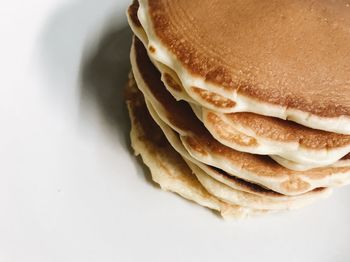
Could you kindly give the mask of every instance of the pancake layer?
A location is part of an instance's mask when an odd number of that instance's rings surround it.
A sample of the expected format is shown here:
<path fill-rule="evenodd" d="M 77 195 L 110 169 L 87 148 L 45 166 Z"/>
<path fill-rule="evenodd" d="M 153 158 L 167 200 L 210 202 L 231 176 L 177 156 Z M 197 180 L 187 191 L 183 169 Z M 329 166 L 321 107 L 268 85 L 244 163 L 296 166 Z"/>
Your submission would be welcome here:
<path fill-rule="evenodd" d="M 265 3 L 260 1 L 222 0 L 218 2 L 206 1 L 180 1 L 159 0 L 151 1 L 141 0 L 138 15 L 139 21 L 146 33 L 152 58 L 164 64 L 176 72 L 184 88 L 195 101 L 194 92 L 205 98 L 207 91 L 229 100 L 224 102 L 227 108 L 214 105 L 217 112 L 251 112 L 291 120 L 312 128 L 339 133 L 350 134 L 350 81 L 349 77 L 350 67 L 350 37 L 349 33 L 350 21 L 346 6 L 348 1 L 292 1 L 288 0 Z"/>

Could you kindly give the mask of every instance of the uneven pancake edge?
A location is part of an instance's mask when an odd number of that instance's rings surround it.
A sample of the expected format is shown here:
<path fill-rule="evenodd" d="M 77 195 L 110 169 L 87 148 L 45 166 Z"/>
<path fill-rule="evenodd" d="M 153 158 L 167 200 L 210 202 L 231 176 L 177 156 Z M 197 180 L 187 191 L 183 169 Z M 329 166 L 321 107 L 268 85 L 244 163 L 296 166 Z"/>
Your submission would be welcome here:
<path fill-rule="evenodd" d="M 321 170 L 314 170 L 311 172 L 296 173 L 293 175 L 291 171 L 278 172 L 272 176 L 272 174 L 260 174 L 257 176 L 253 173 L 245 172 L 244 177 L 242 177 L 242 169 L 238 175 L 237 170 L 233 169 L 231 165 L 225 165 L 222 169 L 227 172 L 233 174 L 249 181 L 263 185 L 278 192 L 290 195 L 295 195 L 307 192 L 315 188 L 331 185 L 338 186 L 343 183 L 348 182 L 348 169 L 344 168 L 337 169 L 340 173 L 333 173 L 329 171 L 334 169 L 330 169 L 326 172 Z M 209 165 L 216 166 L 220 163 L 219 159 L 208 159 L 202 155 L 198 155 L 187 143 L 186 145 L 191 155 L 199 161 Z M 138 83 L 138 86 L 145 85 L 141 79 L 141 77 L 137 71 L 137 65 L 134 57 L 130 60 L 132 61 L 135 78 Z M 274 182 L 269 181 L 268 184 L 266 179 L 270 180 L 273 178 Z M 279 167 L 280 171 L 283 171 L 283 168 Z M 248 180 L 245 176 L 249 176 Z M 276 168 L 279 165 L 275 164 Z M 309 184 L 306 187 L 305 183 Z M 163 118 L 163 120 L 167 120 Z"/>
<path fill-rule="evenodd" d="M 277 210 L 286 210 L 299 208 L 305 205 L 311 204 L 315 200 L 329 196 L 331 192 L 331 189 L 320 188 L 299 196 L 286 196 L 283 198 L 272 198 L 253 194 L 243 191 L 237 190 L 213 178 L 212 179 L 210 174 L 203 171 L 197 171 L 200 170 L 205 170 L 200 167 L 204 166 L 199 162 L 191 158 L 182 147 L 178 137 L 174 131 L 162 121 L 150 102 L 146 98 L 146 104 L 150 114 L 156 123 L 160 126 L 169 142 L 178 153 L 183 157 L 199 180 L 208 191 L 224 201 L 232 204 L 236 204 L 249 207 L 254 209 Z M 226 192 L 226 197 L 220 194 L 220 190 L 216 189 L 215 192 L 210 190 L 210 185 L 204 183 L 211 180 L 211 184 L 215 184 L 217 188 L 222 187 L 220 188 Z"/>
<path fill-rule="evenodd" d="M 195 202 L 200 205 L 220 212 L 224 219 L 240 219 L 264 214 L 268 211 L 255 210 L 234 205 L 228 204 L 209 194 L 203 187 L 180 156 L 168 145 L 164 145 L 164 141 L 160 142 L 161 146 L 159 145 L 159 141 L 165 139 L 157 125 L 159 135 L 156 135 L 158 141 L 152 140 L 147 133 L 147 126 L 153 130 L 155 124 L 149 115 L 145 107 L 143 98 L 140 98 L 140 93 L 136 94 L 132 89 L 135 83 L 129 80 L 127 91 L 126 99 L 132 126 L 130 135 L 133 147 L 136 155 L 140 154 L 144 162 L 150 169 L 153 180 L 160 185 L 162 189 L 176 193 L 187 199 Z M 141 108 L 142 119 L 138 114 Z M 150 120 L 153 122 L 148 122 Z"/>

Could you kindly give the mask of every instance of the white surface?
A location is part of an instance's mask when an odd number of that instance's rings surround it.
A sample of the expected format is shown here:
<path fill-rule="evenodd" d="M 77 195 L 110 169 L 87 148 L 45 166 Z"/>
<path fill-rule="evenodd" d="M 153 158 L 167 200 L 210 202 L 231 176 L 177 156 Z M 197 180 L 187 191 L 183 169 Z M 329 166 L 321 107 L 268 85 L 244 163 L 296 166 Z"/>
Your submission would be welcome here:
<path fill-rule="evenodd" d="M 167 192 L 163 192 L 151 183 L 129 150 L 128 123 L 121 93 L 128 69 L 128 53 L 130 38 L 124 14 L 128 1 L 114 0 L 78 0 L 74 1 L 40 0 L 23 1 L 13 0 L 2 3 L 0 10 L 0 70 L 1 74 L 0 101 L 0 157 L 0 262 L 109 261 L 227 261 L 260 261 L 349 261 L 350 223 L 350 188 L 337 191 L 331 198 L 305 209 L 287 214 L 229 224 L 224 222 L 210 212 Z"/>

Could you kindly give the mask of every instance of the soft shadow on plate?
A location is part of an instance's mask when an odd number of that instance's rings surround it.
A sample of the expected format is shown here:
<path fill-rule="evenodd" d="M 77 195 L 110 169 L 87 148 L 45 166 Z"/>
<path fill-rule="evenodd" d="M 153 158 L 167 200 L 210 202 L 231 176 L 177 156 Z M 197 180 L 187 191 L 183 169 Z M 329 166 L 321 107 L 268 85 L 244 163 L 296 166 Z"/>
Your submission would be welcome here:
<path fill-rule="evenodd" d="M 124 97 L 124 92 L 127 82 L 128 74 L 131 70 L 129 57 L 132 34 L 128 26 L 120 29 L 112 29 L 103 34 L 95 51 L 91 53 L 87 51 L 88 55 L 84 56 L 81 66 L 81 90 L 82 100 L 95 101 L 112 133 L 120 136 L 120 141 L 126 150 L 133 153 L 133 149 L 131 148 L 129 135 L 130 129 L 130 123 Z M 140 158 L 137 158 L 137 166 L 143 170 L 138 173 L 143 173 L 145 178 L 152 186 L 159 187 L 151 178 L 150 171 L 144 164 Z"/>
<path fill-rule="evenodd" d="M 125 27 L 120 29 L 111 29 L 102 36 L 95 51 L 91 52 L 86 50 L 87 55 L 83 55 L 81 67 L 81 95 L 82 103 L 87 101 L 87 106 L 92 102 L 96 104 L 100 112 L 112 134 L 118 136 L 122 146 L 126 149 L 129 149 L 129 120 L 127 116 L 127 112 L 124 99 L 124 90 L 130 69 L 129 54 L 132 33 Z"/>
<path fill-rule="evenodd" d="M 70 119 L 85 133 L 90 131 L 88 129 L 102 128 L 111 144 L 116 147 L 122 147 L 123 151 L 130 154 L 130 159 L 135 162 L 135 167 L 138 175 L 150 182 L 151 180 L 148 170 L 132 156 L 133 152 L 130 147 L 130 123 L 123 95 L 123 91 L 127 81 L 130 68 L 129 53 L 131 44 L 132 34 L 127 24 L 125 12 L 129 2 L 121 3 L 111 0 L 87 0 L 67 3 L 56 9 L 48 18 L 41 34 L 38 39 L 38 54 L 45 76 L 48 80 L 47 89 L 43 90 L 49 99 L 53 107 L 57 107 L 59 111 L 65 118 Z M 77 109 L 79 113 L 78 119 L 69 115 Z"/>
<path fill-rule="evenodd" d="M 75 121 L 78 127 L 82 129 L 85 134 L 96 128 L 101 128 L 111 140 L 111 143 L 129 150 L 127 138 L 129 123 L 122 98 L 122 90 L 127 79 L 128 72 L 130 68 L 129 57 L 131 38 L 131 32 L 128 28 L 125 13 L 129 1 L 101 0 L 79 0 L 65 3 L 56 8 L 48 18 L 38 39 L 38 54 L 47 83 L 45 93 L 50 102 L 52 107 L 57 107 L 60 113 L 69 121 Z M 78 110 L 78 121 L 73 115 Z"/>

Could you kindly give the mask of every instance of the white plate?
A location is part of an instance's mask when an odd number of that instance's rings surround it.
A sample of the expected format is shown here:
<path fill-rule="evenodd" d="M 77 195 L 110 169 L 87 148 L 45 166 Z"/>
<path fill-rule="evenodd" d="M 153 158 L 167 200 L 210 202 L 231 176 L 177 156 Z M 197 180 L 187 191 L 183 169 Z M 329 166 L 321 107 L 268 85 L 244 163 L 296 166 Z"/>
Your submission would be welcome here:
<path fill-rule="evenodd" d="M 124 14 L 129 1 L 113 0 L 79 0 L 73 1 L 44 0 L 22 1 L 4 1 L 0 10 L 0 30 L 1 34 L 0 57 L 1 84 L 0 91 L 0 150 L 1 158 L 0 189 L 0 262 L 99 261 L 315 261 L 349 261 L 350 257 L 350 188 L 337 190 L 331 198 L 299 211 L 229 224 L 224 222 L 212 213 L 173 194 L 162 191 L 150 181 L 148 173 L 133 156 L 130 150 L 128 137 L 129 123 L 122 97 L 122 90 L 129 69 L 128 54 L 131 35 Z"/>

